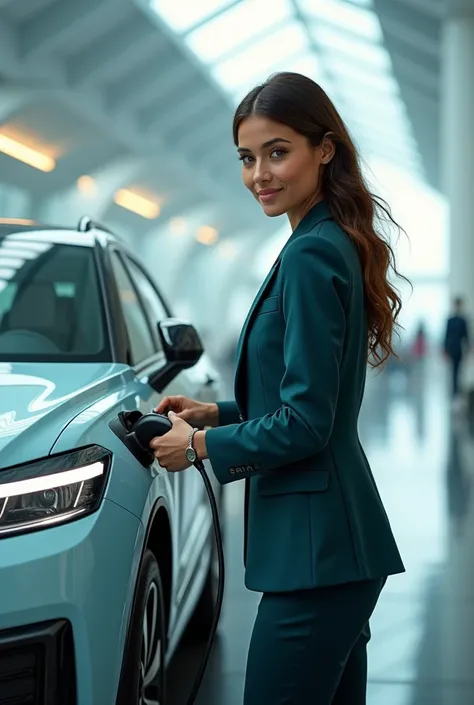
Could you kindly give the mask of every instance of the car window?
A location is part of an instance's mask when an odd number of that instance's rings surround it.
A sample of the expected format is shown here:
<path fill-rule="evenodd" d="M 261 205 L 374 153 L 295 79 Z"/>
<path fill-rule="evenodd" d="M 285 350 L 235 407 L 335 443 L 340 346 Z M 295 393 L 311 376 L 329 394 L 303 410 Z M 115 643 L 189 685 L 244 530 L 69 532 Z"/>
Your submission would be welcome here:
<path fill-rule="evenodd" d="M 119 294 L 120 302 L 124 317 L 128 335 L 132 359 L 132 364 L 137 364 L 156 354 L 157 350 L 150 328 L 147 318 L 129 275 L 116 250 L 110 252 L 112 267 L 114 272 Z"/>
<path fill-rule="evenodd" d="M 34 231 L 16 239 L 15 234 L 0 237 L 0 360 L 5 361 L 50 361 L 55 362 L 106 361 L 111 359 L 110 344 L 106 330 L 104 309 L 93 248 L 41 241 L 36 240 Z"/>
<path fill-rule="evenodd" d="M 145 273 L 130 258 L 125 257 L 126 266 L 129 271 L 134 283 L 138 290 L 152 326 L 156 326 L 158 322 L 170 317 L 156 289 Z M 158 334 L 156 339 L 159 340 Z"/>

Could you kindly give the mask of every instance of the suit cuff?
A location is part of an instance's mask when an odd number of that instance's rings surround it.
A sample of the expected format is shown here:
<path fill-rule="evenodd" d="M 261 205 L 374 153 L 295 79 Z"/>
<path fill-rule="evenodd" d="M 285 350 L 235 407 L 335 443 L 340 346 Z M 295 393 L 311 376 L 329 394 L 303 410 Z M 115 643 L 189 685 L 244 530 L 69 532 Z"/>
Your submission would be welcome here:
<path fill-rule="evenodd" d="M 210 460 L 215 477 L 221 485 L 255 476 L 260 470 L 260 466 L 250 464 L 232 465 L 229 456 L 228 445 L 227 440 L 232 432 L 238 425 L 236 424 L 218 428 L 208 429 L 206 432 L 206 442 L 207 456 Z"/>

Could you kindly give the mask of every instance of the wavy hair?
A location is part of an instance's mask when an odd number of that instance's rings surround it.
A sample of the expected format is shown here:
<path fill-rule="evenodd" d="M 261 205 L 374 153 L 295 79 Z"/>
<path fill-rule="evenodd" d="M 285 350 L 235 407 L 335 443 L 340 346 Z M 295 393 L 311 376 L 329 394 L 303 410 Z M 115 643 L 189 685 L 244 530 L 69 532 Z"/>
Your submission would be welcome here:
<path fill-rule="evenodd" d="M 260 115 L 286 125 L 306 137 L 312 146 L 320 145 L 325 136 L 329 136 L 336 146 L 334 157 L 322 170 L 321 193 L 333 217 L 354 242 L 362 266 L 369 337 L 368 344 L 368 361 L 374 368 L 382 365 L 390 355 L 396 356 L 393 346 L 393 334 L 399 326 L 397 320 L 402 306 L 400 294 L 389 281 L 390 271 L 408 282 L 406 278 L 397 271 L 394 252 L 384 231 L 385 226 L 394 226 L 400 233 L 402 229 L 395 221 L 386 202 L 370 192 L 362 173 L 358 152 L 347 128 L 331 100 L 319 85 L 307 77 L 297 73 L 281 72 L 271 76 L 268 80 L 252 89 L 237 107 L 233 122 L 233 140 L 238 146 L 238 130 L 242 121 L 251 115 Z"/>

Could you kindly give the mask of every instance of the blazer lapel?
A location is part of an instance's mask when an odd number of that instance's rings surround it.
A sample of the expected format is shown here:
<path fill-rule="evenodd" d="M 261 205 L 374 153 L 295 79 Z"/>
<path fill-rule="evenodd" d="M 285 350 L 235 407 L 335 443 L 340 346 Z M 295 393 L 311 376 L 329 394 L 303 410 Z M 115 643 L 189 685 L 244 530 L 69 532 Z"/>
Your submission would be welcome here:
<path fill-rule="evenodd" d="M 235 395 L 237 398 L 238 392 L 238 379 L 241 365 L 243 358 L 243 348 L 249 326 L 252 320 L 256 308 L 262 297 L 277 271 L 281 257 L 281 252 L 270 270 L 256 295 L 243 325 L 237 346 L 236 357 L 235 386 Z"/>
<path fill-rule="evenodd" d="M 238 401 L 240 396 L 239 389 L 239 374 L 241 371 L 242 363 L 244 356 L 244 347 L 249 327 L 252 321 L 255 310 L 257 306 L 277 271 L 283 254 L 290 243 L 298 236 L 311 230 L 322 221 L 332 219 L 327 205 L 322 201 L 317 204 L 308 212 L 295 229 L 285 244 L 282 249 L 255 297 L 242 328 L 237 347 L 236 356 L 236 365 L 234 389 L 235 397 L 237 404 L 241 408 Z"/>

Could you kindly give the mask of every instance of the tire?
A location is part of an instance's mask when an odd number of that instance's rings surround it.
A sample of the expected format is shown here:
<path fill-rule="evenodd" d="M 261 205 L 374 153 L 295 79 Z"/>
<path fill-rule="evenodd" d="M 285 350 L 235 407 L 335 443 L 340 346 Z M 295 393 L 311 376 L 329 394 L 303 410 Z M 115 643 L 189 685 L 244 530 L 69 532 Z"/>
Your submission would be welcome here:
<path fill-rule="evenodd" d="M 165 701 L 164 684 L 165 680 L 166 626 L 165 607 L 159 565 L 153 553 L 146 549 L 143 557 L 137 582 L 135 602 L 129 629 L 129 637 L 127 641 L 127 648 L 124 658 L 117 705 L 159 705 Z"/>

